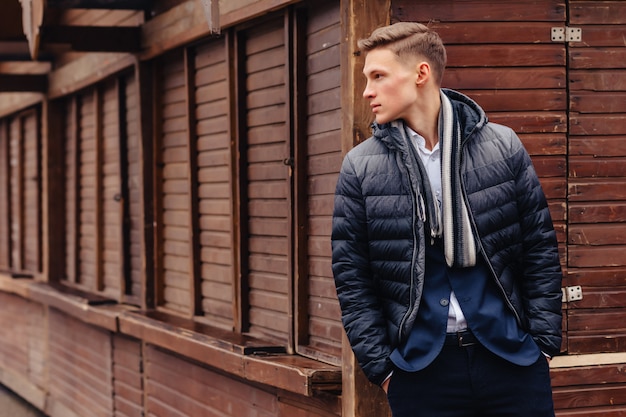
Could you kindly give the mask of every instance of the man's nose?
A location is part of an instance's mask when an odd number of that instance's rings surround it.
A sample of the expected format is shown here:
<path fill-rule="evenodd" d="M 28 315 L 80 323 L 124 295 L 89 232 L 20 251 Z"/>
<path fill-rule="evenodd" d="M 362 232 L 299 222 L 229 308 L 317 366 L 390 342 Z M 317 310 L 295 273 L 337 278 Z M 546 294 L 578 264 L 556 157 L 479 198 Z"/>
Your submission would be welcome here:
<path fill-rule="evenodd" d="M 366 100 L 367 99 L 374 97 L 374 93 L 370 86 L 369 81 L 366 85 L 365 89 L 363 91 L 363 96 Z"/>

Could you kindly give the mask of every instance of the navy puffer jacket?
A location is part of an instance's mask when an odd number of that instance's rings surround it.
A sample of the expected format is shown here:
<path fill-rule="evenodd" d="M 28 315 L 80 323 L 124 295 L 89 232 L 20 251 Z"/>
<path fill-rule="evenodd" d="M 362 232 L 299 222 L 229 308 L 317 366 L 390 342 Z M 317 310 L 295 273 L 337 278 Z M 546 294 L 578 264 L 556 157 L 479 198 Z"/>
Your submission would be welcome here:
<path fill-rule="evenodd" d="M 375 124 L 374 135 L 350 151 L 344 159 L 336 188 L 332 233 L 332 266 L 345 329 L 356 358 L 367 376 L 373 383 L 380 384 L 393 368 L 389 355 L 406 338 L 412 327 L 420 301 L 424 277 L 425 241 L 424 224 L 417 213 L 416 196 L 411 185 L 415 181 L 407 145 L 393 126 Z M 561 270 L 555 233 L 545 197 L 529 157 L 517 135 L 510 128 L 488 122 L 483 110 L 471 99 L 453 90 L 443 90 L 458 111 L 463 137 L 461 180 L 477 243 L 507 303 L 516 316 L 520 326 L 531 334 L 542 351 L 550 355 L 558 354 L 561 343 Z"/>

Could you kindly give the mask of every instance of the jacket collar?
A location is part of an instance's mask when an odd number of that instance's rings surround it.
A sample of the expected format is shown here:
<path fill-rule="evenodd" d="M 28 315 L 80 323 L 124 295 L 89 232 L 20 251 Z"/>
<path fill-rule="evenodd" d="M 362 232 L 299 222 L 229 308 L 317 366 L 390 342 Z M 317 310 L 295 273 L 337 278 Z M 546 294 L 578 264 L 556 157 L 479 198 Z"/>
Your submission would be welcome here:
<path fill-rule="evenodd" d="M 462 133 L 462 142 L 465 142 L 475 130 L 480 129 L 489 121 L 483 109 L 473 100 L 467 96 L 454 90 L 444 88 L 442 91 L 450 100 L 454 108 L 458 115 Z M 402 140 L 402 136 L 398 129 L 398 122 L 392 122 L 381 124 L 374 122 L 372 126 L 373 130 L 373 136 L 385 143 L 391 149 L 405 150 L 406 144 L 404 140 Z"/>

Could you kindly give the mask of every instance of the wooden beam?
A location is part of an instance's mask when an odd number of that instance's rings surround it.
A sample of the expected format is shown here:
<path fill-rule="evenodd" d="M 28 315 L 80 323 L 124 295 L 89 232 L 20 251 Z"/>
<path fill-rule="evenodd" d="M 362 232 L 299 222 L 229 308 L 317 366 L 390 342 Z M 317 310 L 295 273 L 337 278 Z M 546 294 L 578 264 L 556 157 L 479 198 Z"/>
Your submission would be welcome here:
<path fill-rule="evenodd" d="M 358 40 L 369 36 L 372 31 L 378 27 L 390 24 L 390 0 L 377 0 L 373 1 L 361 0 L 341 0 L 343 39 L 348 40 L 341 43 L 341 75 L 343 120 L 342 131 L 342 151 L 345 153 L 357 144 L 371 136 L 371 130 L 370 126 L 373 120 L 373 116 L 367 102 L 362 99 L 362 93 L 365 87 L 365 79 L 362 73 L 365 58 L 359 52 L 356 45 Z"/>
<path fill-rule="evenodd" d="M 146 10 L 152 7 L 154 0 L 47 0 L 47 7 L 65 9 L 75 8 L 88 9 L 107 9 L 130 10 Z"/>
<path fill-rule="evenodd" d="M 0 92 L 38 92 L 43 93 L 47 92 L 48 80 L 47 74 L 0 74 Z"/>
<path fill-rule="evenodd" d="M 343 153 L 347 152 L 358 143 L 370 136 L 370 125 L 373 118 L 367 102 L 361 98 L 366 83 L 362 73 L 364 58 L 358 51 L 356 44 L 359 39 L 367 37 L 377 27 L 390 23 L 390 0 L 341 0 L 341 14 L 342 39 L 346 40 L 341 45 L 341 100 L 343 119 L 341 139 Z M 358 365 L 345 335 L 342 341 L 342 417 L 378 417 L 391 416 L 384 391 L 369 382 Z"/>
<path fill-rule="evenodd" d="M 46 26 L 41 28 L 41 43 L 57 43 L 70 44 L 72 49 L 76 51 L 95 52 L 138 52 L 141 48 L 141 27 L 105 27 L 83 26 Z"/>

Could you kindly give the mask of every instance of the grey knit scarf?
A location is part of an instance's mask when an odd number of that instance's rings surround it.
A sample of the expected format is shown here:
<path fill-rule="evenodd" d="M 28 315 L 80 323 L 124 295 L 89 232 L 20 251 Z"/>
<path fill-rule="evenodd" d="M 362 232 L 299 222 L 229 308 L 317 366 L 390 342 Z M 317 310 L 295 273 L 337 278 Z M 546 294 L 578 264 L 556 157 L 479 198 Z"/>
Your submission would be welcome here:
<path fill-rule="evenodd" d="M 476 264 L 476 247 L 461 185 L 460 172 L 461 148 L 461 131 L 457 113 L 448 97 L 442 91 L 441 96 L 441 108 L 439 118 L 439 131 L 441 158 L 442 211 L 434 197 L 425 169 L 404 125 L 398 122 L 393 123 L 403 134 L 406 141 L 419 177 L 418 196 L 418 211 L 427 223 L 430 230 L 431 238 L 443 238 L 446 263 L 451 267 L 470 267 Z"/>

